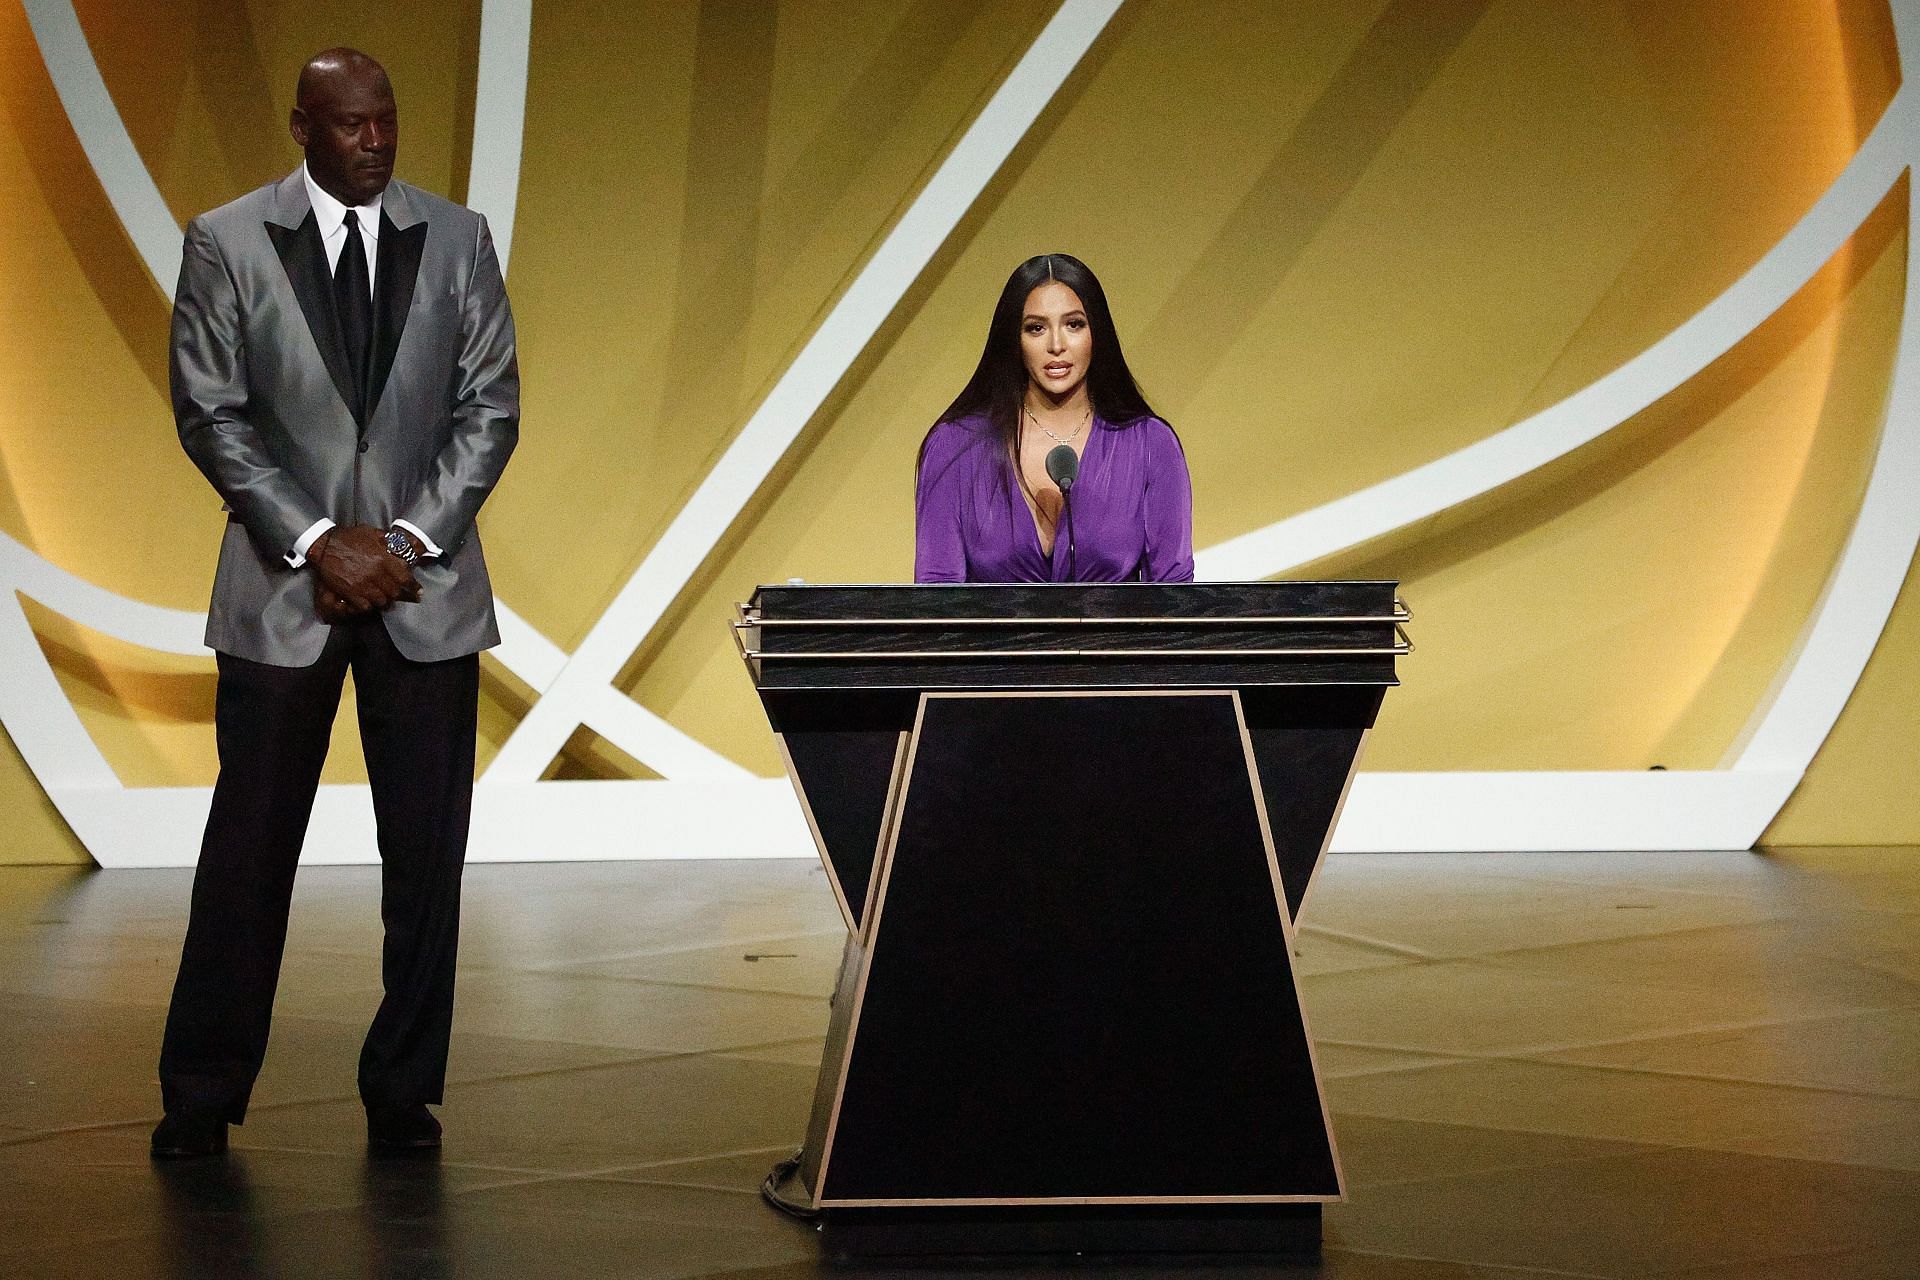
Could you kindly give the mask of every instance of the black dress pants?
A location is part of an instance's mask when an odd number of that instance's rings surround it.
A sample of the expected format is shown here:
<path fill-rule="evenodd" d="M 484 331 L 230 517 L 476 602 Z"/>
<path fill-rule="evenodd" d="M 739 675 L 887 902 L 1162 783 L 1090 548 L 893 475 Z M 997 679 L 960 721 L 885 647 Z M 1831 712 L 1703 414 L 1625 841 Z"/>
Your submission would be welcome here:
<path fill-rule="evenodd" d="M 346 672 L 352 670 L 382 865 L 383 997 L 364 1043 L 359 1066 L 359 1092 L 369 1107 L 441 1101 L 451 1024 L 462 871 L 469 824 L 477 716 L 478 655 L 421 664 L 399 654 L 378 615 L 334 627 L 320 660 L 304 669 L 271 666 L 219 653 L 215 727 L 220 767 L 193 887 L 189 925 L 162 1044 L 160 1074 L 165 1108 L 198 1110 L 241 1123 L 265 1050 L 286 935 L 293 882 Z"/>

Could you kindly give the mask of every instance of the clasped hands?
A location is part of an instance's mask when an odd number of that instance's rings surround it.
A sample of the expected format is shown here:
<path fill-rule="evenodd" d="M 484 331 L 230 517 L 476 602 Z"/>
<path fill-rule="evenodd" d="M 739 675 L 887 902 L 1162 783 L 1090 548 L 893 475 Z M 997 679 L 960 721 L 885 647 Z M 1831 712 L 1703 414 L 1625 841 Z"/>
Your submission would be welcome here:
<path fill-rule="evenodd" d="M 317 539 L 307 555 L 317 574 L 315 589 L 316 612 L 323 623 L 339 623 L 400 602 L 418 602 L 422 591 L 409 565 L 386 548 L 383 531 L 364 525 L 332 528 Z"/>

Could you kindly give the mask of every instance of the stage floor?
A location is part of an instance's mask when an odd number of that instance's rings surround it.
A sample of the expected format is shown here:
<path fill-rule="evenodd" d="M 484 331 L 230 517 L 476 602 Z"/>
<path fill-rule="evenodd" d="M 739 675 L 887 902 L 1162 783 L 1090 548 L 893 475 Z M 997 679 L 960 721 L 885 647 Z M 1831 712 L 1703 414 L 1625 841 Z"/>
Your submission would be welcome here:
<path fill-rule="evenodd" d="M 155 1168 L 145 1154 L 158 1103 L 153 1064 L 184 923 L 190 874 L 0 867 L 0 1274 L 78 1276 L 805 1277 L 824 1271 L 812 1231 L 763 1207 L 756 1185 L 804 1129 L 842 934 L 829 889 L 811 863 L 737 862 L 483 866 L 469 869 L 445 1153 L 438 1162 L 368 1162 L 353 1081 L 359 1037 L 378 999 L 377 871 L 359 867 L 302 872 L 267 1069 L 227 1161 Z M 1920 848 L 1731 854 L 1334 857 L 1307 905 L 1299 961 L 1350 1199 L 1327 1210 L 1325 1266 L 1223 1273 L 1360 1277 L 1911 1277 L 1920 1273 Z M 1169 1267 L 1077 1267 L 1070 1274 L 1165 1275 Z"/>

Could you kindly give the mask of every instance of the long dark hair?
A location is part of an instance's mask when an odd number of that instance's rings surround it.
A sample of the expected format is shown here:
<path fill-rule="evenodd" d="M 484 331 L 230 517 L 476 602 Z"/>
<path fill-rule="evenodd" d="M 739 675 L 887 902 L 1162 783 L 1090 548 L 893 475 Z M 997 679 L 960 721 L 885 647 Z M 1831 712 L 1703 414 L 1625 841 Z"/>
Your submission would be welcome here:
<path fill-rule="evenodd" d="M 1029 377 L 1022 355 L 1021 328 L 1027 299 L 1034 289 L 1055 280 L 1077 293 L 1088 320 L 1092 344 L 1087 384 L 1092 410 L 1104 424 L 1121 427 L 1155 416 L 1129 369 L 1112 318 L 1105 292 L 1094 273 L 1081 261 L 1068 254 L 1043 254 L 1024 261 L 1009 277 L 994 308 L 980 361 L 968 382 L 934 425 L 984 415 L 1000 443 L 1001 457 L 1011 457 L 1018 438 L 1020 418 Z M 919 459 L 924 459 L 926 443 L 923 439 Z"/>

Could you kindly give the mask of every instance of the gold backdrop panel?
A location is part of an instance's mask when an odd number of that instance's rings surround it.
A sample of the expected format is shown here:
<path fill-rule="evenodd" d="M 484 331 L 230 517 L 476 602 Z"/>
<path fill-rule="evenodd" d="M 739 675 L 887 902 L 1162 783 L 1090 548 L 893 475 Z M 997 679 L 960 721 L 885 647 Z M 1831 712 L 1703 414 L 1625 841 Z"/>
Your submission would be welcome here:
<path fill-rule="evenodd" d="M 1675 104 L 1663 112 L 1663 147 L 1674 154 L 1675 180 L 1640 240 L 1556 361 L 1514 413 L 1521 418 L 1557 402 L 1630 358 L 1692 316 L 1774 245 L 1844 167 L 1899 87 L 1889 10 L 1881 0 L 1849 0 L 1840 4 L 1765 2 L 1728 5 L 1637 3 L 1621 7 L 1650 91 Z"/>
<path fill-rule="evenodd" d="M 536 8 L 520 204 L 510 282 L 521 327 L 527 429 L 511 469 L 489 508 L 489 552 L 500 594 L 564 648 L 585 633 L 850 278 L 1048 15 L 1035 5 L 865 2 L 861 3 L 542 5 Z"/>
<path fill-rule="evenodd" d="M 1197 306 L 1180 342 L 1151 354 L 1191 399 L 1172 405 L 1195 442 L 1198 541 L 1215 542 L 1342 496 L 1474 442 L 1585 385 L 1660 338 L 1729 285 L 1831 184 L 1879 113 L 1856 118 L 1837 19 L 1827 4 L 1617 6 L 1520 0 L 1490 6 L 1456 39 L 1364 160 L 1336 156 L 1274 177 L 1309 191 L 1327 163 L 1346 164 L 1352 176 L 1291 263 L 1278 263 L 1255 227 L 1215 240 L 1208 256 L 1215 278 L 1238 271 L 1273 283 L 1255 305 L 1207 328 Z M 1203 450 L 1203 436 L 1230 435 L 1234 449 Z M 1798 75 L 1778 74 L 1787 49 L 1798 54 Z M 1892 88 L 1882 75 L 1874 92 L 1882 104 Z M 1673 81 L 1715 90 L 1675 91 Z"/>
<path fill-rule="evenodd" d="M 301 158 L 286 129 L 298 70 L 311 54 L 335 45 L 358 46 L 387 66 L 401 109 L 400 176 L 420 186 L 460 201 L 465 192 L 479 33 L 479 0 L 410 0 L 405 5 L 368 0 L 320 5 L 281 0 L 76 0 L 75 7 L 97 64 L 132 139 L 178 223 L 226 202 L 293 168 Z"/>
<path fill-rule="evenodd" d="M 1905 284 L 1904 183 L 1848 247 L 1778 314 L 1685 387 L 1558 466 L 1374 547 L 1312 567 L 1331 576 L 1395 575 L 1419 610 L 1421 646 L 1368 747 L 1372 768 L 1585 769 L 1712 768 L 1719 764 L 1790 655 L 1852 527 L 1883 418 Z"/>
<path fill-rule="evenodd" d="M 882 337 L 865 367 L 822 416 L 810 450 L 730 556 L 717 564 L 671 636 L 640 656 L 626 687 L 648 707 L 765 774 L 778 769 L 716 618 L 756 580 L 898 580 L 911 572 L 911 459 L 921 433 L 970 369 L 997 284 L 1027 254 L 1060 247 L 1083 255 L 1106 279 L 1138 372 L 1182 432 L 1194 472 L 1200 545 L 1260 526 L 1472 443 L 1614 368 L 1713 298 L 1776 241 L 1844 166 L 1892 90 L 1885 21 L 1848 27 L 1830 5 L 1762 4 L 1729 23 L 1724 7 L 1458 4 L 1208 9 L 1223 25 L 1193 22 L 1186 5 L 1134 4 L 1026 158 L 974 213 L 942 273 Z M 1421 613 L 1422 652 L 1367 761 L 1373 768 L 1636 768 L 1716 764 L 1784 658 L 1855 509 L 1898 324 L 1903 253 L 1891 210 L 1731 362 L 1622 429 L 1581 483 L 1516 485 L 1505 531 L 1422 532 L 1318 569 L 1404 574 Z M 1705 532 L 1699 486 L 1726 494 Z M 1799 77 L 1779 74 L 1797 49 Z"/>
<path fill-rule="evenodd" d="M 8 816 L 7 838 L 0 842 L 0 866 L 58 864 L 91 865 L 93 861 L 69 829 L 8 736 L 0 732 L 0 811 Z"/>
<path fill-rule="evenodd" d="M 1920 842 L 1920 753 L 1914 750 L 1914 728 L 1920 707 L 1920 589 L 1920 567 L 1910 569 L 1898 603 L 1852 697 L 1794 795 L 1764 835 L 1763 845 L 1851 844 L 1911 845 Z"/>
<path fill-rule="evenodd" d="M 721 619 L 760 580 L 902 580 L 912 572 L 911 465 L 921 434 L 971 370 L 993 298 L 1012 265 L 1041 250 L 1079 253 L 1102 274 L 1148 395 L 1181 429 L 1195 478 L 1198 546 L 1262 527 L 1485 438 L 1593 382 L 1697 312 L 1775 244 L 1844 168 L 1898 86 L 1891 25 L 1880 0 L 1369 0 L 1326 6 L 1244 0 L 1130 0 L 622 677 L 622 688 L 677 726 L 764 775 L 781 769 Z M 500 595 L 563 648 L 577 644 L 1053 11 L 1008 0 L 650 0 L 629 4 L 542 0 L 534 5 L 523 166 L 510 274 L 526 378 L 523 446 L 482 521 Z M 1792 303 L 1689 384 L 1558 465 L 1310 570 L 1404 577 L 1422 642 L 1366 764 L 1395 769 L 1714 767 L 1733 746 L 1796 642 L 1851 524 L 1878 433 L 1901 316 L 1907 245 L 1904 185 Z M 204 608 L 220 526 L 217 501 L 174 442 L 165 394 L 166 308 L 90 172 L 17 5 L 0 8 L 0 317 L 15 338 L 0 355 L 0 529 L 107 590 L 178 609 Z M 389 65 L 405 112 L 401 176 L 460 200 L 472 141 L 478 0 L 299 7 L 288 0 L 80 0 L 77 11 L 113 98 L 176 219 L 235 197 L 298 162 L 284 125 L 299 60 L 328 43 L 360 44 Z M 32 623 L 87 731 L 128 785 L 204 784 L 212 779 L 211 661 L 147 653 L 32 608 Z M 1771 836 L 1801 840 L 1920 838 L 1910 726 L 1920 707 L 1910 590 L 1839 727 Z M 0 757 L 0 794 L 21 829 L 1 859 L 84 858 L 11 749 Z M 484 666 L 481 759 L 488 760 L 534 696 L 490 659 Z M 582 729 L 549 777 L 648 777 L 646 766 Z M 336 724 L 329 781 L 362 779 L 350 699 Z"/>
<path fill-rule="evenodd" d="M 0 86 L 5 112 L 0 129 L 0 326 L 10 338 L 0 346 L 0 528 L 62 567 L 116 593 L 175 608 L 204 609 L 222 521 L 218 499 L 189 464 L 175 439 L 166 397 L 166 302 L 150 282 L 75 140 L 19 6 L 0 7 Z"/>

